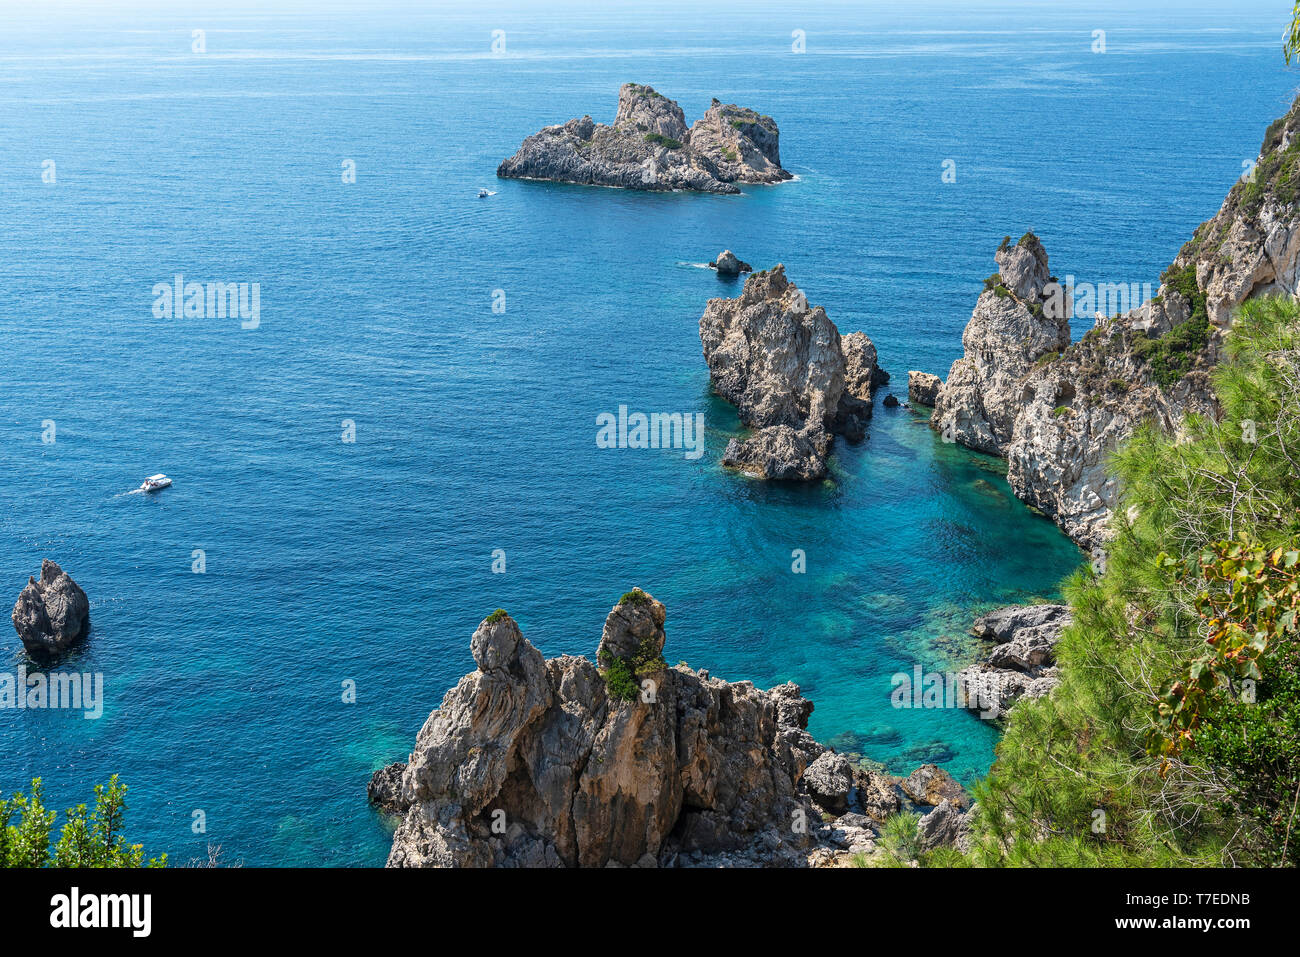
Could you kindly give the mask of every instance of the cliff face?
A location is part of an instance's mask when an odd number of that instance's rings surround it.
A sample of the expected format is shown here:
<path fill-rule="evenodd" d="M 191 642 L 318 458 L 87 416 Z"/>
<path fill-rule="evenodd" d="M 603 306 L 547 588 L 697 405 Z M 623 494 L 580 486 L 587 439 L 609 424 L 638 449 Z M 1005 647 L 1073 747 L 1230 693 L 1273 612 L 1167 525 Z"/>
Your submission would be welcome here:
<path fill-rule="evenodd" d="M 727 193 L 739 193 L 735 183 L 776 183 L 793 177 L 780 166 L 778 126 L 771 118 L 743 108 L 714 101 L 709 111 L 688 130 L 681 106 L 648 86 L 628 83 L 621 86 L 617 113 L 613 125 L 596 124 L 589 115 L 547 128 L 525 139 L 517 153 L 499 165 L 498 177 L 536 179 L 654 191 L 681 190 Z"/>
<path fill-rule="evenodd" d="M 634 589 L 610 611 L 593 664 L 583 657 L 543 658 L 510 617 L 499 611 L 481 624 L 470 642 L 477 670 L 461 679 L 421 728 L 407 765 L 393 765 L 375 774 L 370 799 L 404 816 L 393 837 L 388 867 L 834 866 L 873 852 L 880 823 L 895 811 L 949 804 L 942 830 L 949 842 L 960 839 L 964 820 L 951 818 L 952 806 L 968 804 L 958 784 L 931 765 L 902 780 L 851 764 L 848 758 L 818 745 L 805 730 L 813 707 L 792 683 L 761 691 L 748 682 L 729 683 L 683 665 L 669 668 L 663 658 L 665 608 L 646 593 Z"/>
<path fill-rule="evenodd" d="M 1152 305 L 1147 315 L 1141 310 L 1103 322 L 1055 360 L 1027 376 L 1021 386 L 1021 404 L 1007 454 L 1009 482 L 1016 495 L 1054 519 L 1073 540 L 1088 548 L 1099 547 L 1108 536 L 1107 526 L 1118 499 L 1118 487 L 1107 471 L 1107 458 L 1144 422 L 1172 433 L 1187 412 L 1214 415 L 1215 405 L 1208 374 L 1217 353 L 1218 336 L 1198 337 L 1187 357 L 1188 372 L 1162 385 L 1154 376 L 1149 362 L 1141 358 L 1155 328 L 1174 338 L 1192 325 L 1186 300 L 1173 290 L 1164 290 L 1165 301 Z"/>
<path fill-rule="evenodd" d="M 842 336 L 821 307 L 810 306 L 805 295 L 787 279 L 780 264 L 775 269 L 750 275 L 739 298 L 710 300 L 700 321 L 700 336 L 714 391 L 735 405 L 743 422 L 755 432 L 745 440 L 731 440 L 723 462 L 764 478 L 807 480 L 823 477 L 833 433 L 860 440 L 870 415 L 873 388 L 889 377 L 878 367 L 875 347 L 864 333 Z"/>
<path fill-rule="evenodd" d="M 1296 295 L 1300 281 L 1300 213 L 1296 204 L 1300 194 L 1300 98 L 1289 112 L 1269 126 L 1251 177 L 1234 185 L 1217 215 L 1200 226 L 1175 260 L 1170 272 L 1194 271 L 1197 286 L 1204 292 L 1209 322 L 1221 328 L 1228 323 L 1233 310 L 1249 297 L 1273 294 Z"/>
<path fill-rule="evenodd" d="M 1016 246 L 1005 244 L 994 255 L 1000 271 L 988 280 L 963 334 L 964 357 L 954 362 L 945 385 L 935 398 L 931 423 L 949 439 L 990 454 L 1005 454 L 1021 404 L 1019 384 L 1041 356 L 1062 350 L 1069 342 L 1068 315 L 1044 297 L 1044 290 L 1051 280 L 1046 253 L 1037 237 L 1027 233 Z"/>
<path fill-rule="evenodd" d="M 1216 216 L 1200 226 L 1162 277 L 1158 293 L 1150 302 L 1123 314 L 1099 319 L 1078 343 L 1069 344 L 1066 324 L 1033 322 L 1019 308 L 1019 283 L 1026 273 L 999 259 L 999 281 L 1009 292 L 999 304 L 983 293 L 964 335 L 965 356 L 956 362 L 939 394 L 932 423 L 954 441 L 1008 458 L 1008 479 L 1016 494 L 1054 519 L 1077 543 L 1094 549 L 1104 543 L 1119 491 L 1107 471 L 1107 457 L 1144 422 L 1173 433 L 1187 413 L 1214 415 L 1218 410 L 1209 379 L 1233 311 L 1250 296 L 1296 294 L 1300 273 L 1300 103 L 1268 129 L 1253 180 L 1236 183 Z M 1050 304 L 1063 291 L 1048 284 L 1041 291 L 1046 317 L 1055 313 Z M 1047 271 L 1045 254 L 1040 271 L 1031 269 L 1035 282 Z"/>

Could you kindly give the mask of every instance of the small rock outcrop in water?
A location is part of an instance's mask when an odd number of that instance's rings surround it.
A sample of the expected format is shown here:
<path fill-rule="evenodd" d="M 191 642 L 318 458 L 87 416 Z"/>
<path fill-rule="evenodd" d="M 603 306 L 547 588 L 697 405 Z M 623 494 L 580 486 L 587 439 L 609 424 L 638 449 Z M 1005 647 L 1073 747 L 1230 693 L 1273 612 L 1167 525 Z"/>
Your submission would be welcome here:
<path fill-rule="evenodd" d="M 908 392 L 910 401 L 925 406 L 934 406 L 940 389 L 943 383 L 939 376 L 914 370 L 908 372 Z"/>
<path fill-rule="evenodd" d="M 714 268 L 719 276 L 726 277 L 736 277 L 745 272 L 752 272 L 752 268 L 749 263 L 740 260 L 728 249 L 719 254 L 716 260 L 709 263 L 710 267 Z"/>
<path fill-rule="evenodd" d="M 1006 607 L 977 619 L 971 633 L 995 644 L 983 661 L 960 672 L 960 679 L 967 691 L 970 709 L 981 711 L 981 716 L 992 719 L 1001 718 L 1022 697 L 1038 697 L 1048 694 L 1058 683 L 1055 661 L 1055 647 L 1064 629 L 1071 621 L 1070 609 L 1064 604 Z"/>
<path fill-rule="evenodd" d="M 89 604 L 85 593 L 58 564 L 43 559 L 40 580 L 31 578 L 18 597 L 12 613 L 13 624 L 27 651 L 33 658 L 48 659 L 61 654 L 81 639 L 89 628 Z"/>
<path fill-rule="evenodd" d="M 739 193 L 735 183 L 776 183 L 793 178 L 780 164 L 779 131 L 772 118 L 748 109 L 713 100 L 710 109 L 688 130 L 681 107 L 649 86 L 627 83 L 620 88 L 617 114 L 612 125 L 595 123 L 589 115 L 547 128 L 525 139 L 517 153 L 501 163 L 496 173 L 499 177 L 533 179 L 654 191 L 684 190 L 723 193 Z"/>
<path fill-rule="evenodd" d="M 597 653 L 601 668 L 580 656 L 544 660 L 509 616 L 498 612 L 479 625 L 470 644 L 478 669 L 460 680 L 421 729 L 407 765 L 392 765 L 376 773 L 369 789 L 373 802 L 406 813 L 394 836 L 388 866 L 488 867 L 493 866 L 841 866 L 875 851 L 880 823 L 900 810 L 966 803 L 960 788 L 939 768 L 923 768 L 907 780 L 919 782 L 911 798 L 898 779 L 860 766 L 814 742 L 805 729 L 813 707 L 792 683 L 761 692 L 748 681 L 729 683 L 681 664 L 670 669 L 663 661 L 665 606 L 634 589 L 609 613 Z M 957 822 L 939 819 L 930 826 L 939 842 L 957 839 Z"/>
<path fill-rule="evenodd" d="M 403 813 L 408 809 L 409 805 L 402 796 L 402 780 L 407 766 L 405 762 L 395 762 L 375 771 L 367 787 L 367 794 L 369 801 L 381 810 L 390 813 Z"/>
<path fill-rule="evenodd" d="M 889 378 L 878 366 L 875 347 L 862 332 L 842 336 L 821 307 L 810 306 L 805 295 L 786 278 L 783 265 L 774 269 L 750 275 L 738 299 L 711 299 L 700 321 L 700 337 L 715 393 L 734 404 L 743 423 L 753 431 L 749 437 L 730 441 L 722 462 L 765 479 L 812 480 L 826 476 L 826 457 L 835 433 L 854 441 L 863 438 L 874 388 Z"/>

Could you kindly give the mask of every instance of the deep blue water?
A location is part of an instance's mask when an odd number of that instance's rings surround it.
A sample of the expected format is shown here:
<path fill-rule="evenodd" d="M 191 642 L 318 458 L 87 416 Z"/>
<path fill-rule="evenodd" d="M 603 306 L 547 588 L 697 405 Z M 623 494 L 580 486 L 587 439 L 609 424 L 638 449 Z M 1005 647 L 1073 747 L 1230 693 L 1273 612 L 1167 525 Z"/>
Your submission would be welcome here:
<path fill-rule="evenodd" d="M 956 662 L 971 615 L 993 604 L 1051 596 L 1082 557 L 1062 535 L 1011 497 L 999 462 L 944 445 L 914 412 L 878 408 L 867 443 L 836 448 L 834 484 L 770 488 L 721 471 L 716 461 L 737 420 L 709 391 L 696 325 L 708 297 L 739 292 L 696 265 L 728 246 L 760 268 L 778 262 L 843 331 L 866 330 L 902 392 L 909 367 L 945 374 L 999 239 L 1035 228 L 1059 273 L 1094 281 L 1151 281 L 1221 198 L 1295 90 L 1278 47 L 1287 2 L 1170 7 L 1084 4 L 663 5 L 431 10 L 427 4 L 366 10 L 323 4 L 207 15 L 160 4 L 127 12 L 0 9 L 0 595 L 8 602 L 47 556 L 62 562 L 92 597 L 93 636 L 63 667 L 105 674 L 105 716 L 0 710 L 0 792 L 43 776 L 51 805 L 75 804 L 115 771 L 131 786 L 131 835 L 182 864 L 211 841 L 247 864 L 381 864 L 389 841 L 363 797 L 369 771 L 406 754 L 425 716 L 471 664 L 468 637 L 484 614 L 505 606 L 545 654 L 593 653 L 607 609 L 634 584 L 668 604 L 668 657 L 765 686 L 793 678 L 817 704 L 810 729 L 821 739 L 853 744 L 900 773 L 933 758 L 967 781 L 988 769 L 995 732 L 963 712 L 892 710 L 889 675 Z M 619 83 L 647 82 L 680 101 L 691 123 L 715 95 L 774 115 L 794 182 L 730 197 L 649 194 L 494 180 L 495 165 L 538 127 L 585 113 L 611 120 Z M 594 417 L 618 408 L 707 414 L 708 454 L 597 449 Z M 247 331 L 232 319 L 154 319 L 152 286 L 173 277 L 261 283 L 261 327 Z M 124 494 L 158 470 L 176 483 L 157 497 Z M 24 661 L 13 634 L 0 647 L 8 671 Z M 207 53 L 191 53 L 191 30 L 206 29 Z M 794 548 L 807 551 L 807 574 L 790 572 Z M 1092 30 L 1107 30 L 1107 53 L 1091 53 Z M 491 54 L 492 30 L 506 30 L 506 54 Z M 490 572 L 495 548 L 506 549 L 507 573 Z M 342 419 L 356 421 L 356 444 L 341 442 Z M 206 551 L 206 574 L 191 573 L 192 550 Z M 806 33 L 807 53 L 789 52 L 794 29 Z M 191 833 L 193 810 L 206 812 L 207 834 Z M 941 182 L 943 160 L 956 160 L 957 183 Z M 356 681 L 358 702 L 341 702 L 343 681 Z M 41 442 L 43 420 L 56 422 L 56 443 Z"/>

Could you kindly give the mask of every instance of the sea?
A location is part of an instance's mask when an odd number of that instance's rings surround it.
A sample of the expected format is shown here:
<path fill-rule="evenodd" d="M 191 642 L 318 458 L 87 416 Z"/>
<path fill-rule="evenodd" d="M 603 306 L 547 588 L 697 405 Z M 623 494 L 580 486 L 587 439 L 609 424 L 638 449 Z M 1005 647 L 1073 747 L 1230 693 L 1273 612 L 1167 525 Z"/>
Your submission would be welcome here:
<path fill-rule="evenodd" d="M 1052 599 L 1089 557 L 1009 491 L 1004 462 L 942 442 L 921 408 L 883 407 L 887 391 L 905 399 L 909 369 L 946 375 L 1001 238 L 1036 231 L 1058 276 L 1084 283 L 1151 283 L 1256 157 L 1266 126 L 1288 109 L 1299 84 L 1280 53 L 1290 2 L 933 2 L 325 3 L 0 4 L 0 597 L 10 602 L 49 557 L 89 594 L 92 628 L 84 644 L 49 670 L 103 676 L 102 716 L 69 709 L 0 709 L 0 794 L 26 791 L 40 777 L 48 807 L 75 807 L 115 773 L 128 787 L 127 837 L 178 865 L 209 857 L 254 866 L 381 866 L 392 829 L 365 801 L 370 772 L 409 753 L 422 722 L 473 664 L 468 639 L 485 615 L 504 607 L 544 655 L 594 654 L 606 613 L 626 590 L 641 586 L 667 605 L 667 659 L 763 687 L 794 680 L 816 705 L 808 729 L 821 741 L 902 774 L 933 761 L 969 785 L 990 769 L 999 731 L 961 708 L 895 707 L 899 676 L 950 672 L 971 660 L 971 619 L 1002 604 Z M 760 269 L 778 265 L 844 332 L 866 331 L 890 375 L 863 443 L 836 442 L 829 481 L 799 486 L 760 483 L 721 468 L 721 450 L 742 428 L 731 406 L 711 395 L 697 324 L 709 298 L 740 294 L 705 265 L 726 248 Z M 648 193 L 495 178 L 496 165 L 539 128 L 585 114 L 610 123 L 622 82 L 650 83 L 696 120 L 715 97 L 772 115 L 793 181 L 732 196 Z M 704 451 L 600 447 L 597 420 L 620 410 L 704 417 Z M 175 282 L 243 284 L 243 313 L 166 308 Z M 32 667 L 13 631 L 0 644 L 0 675 Z M 174 485 L 151 496 L 133 491 L 157 471 Z"/>

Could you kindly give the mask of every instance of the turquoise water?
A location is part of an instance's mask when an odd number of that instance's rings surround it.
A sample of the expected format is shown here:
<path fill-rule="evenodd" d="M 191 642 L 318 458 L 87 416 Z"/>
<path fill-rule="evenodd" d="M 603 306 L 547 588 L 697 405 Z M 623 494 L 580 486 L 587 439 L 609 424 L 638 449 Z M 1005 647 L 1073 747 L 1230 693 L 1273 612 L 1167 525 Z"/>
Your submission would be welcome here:
<path fill-rule="evenodd" d="M 1059 272 L 1094 281 L 1152 281 L 1198 222 L 1211 215 L 1295 87 L 1277 52 L 1286 3 L 1239 9 L 1001 4 L 798 7 L 475 8 L 474 13 L 318 5 L 207 16 L 160 4 L 131 12 L 33 15 L 0 7 L 0 369 L 0 579 L 11 598 L 46 556 L 63 563 L 92 597 L 93 636 L 63 667 L 105 674 L 107 705 L 97 722 L 64 712 L 0 711 L 0 791 L 43 775 L 53 805 L 76 803 L 115 770 L 131 787 L 132 834 L 183 863 L 212 842 L 248 864 L 381 864 L 389 842 L 363 796 L 370 770 L 407 752 L 425 716 L 471 664 L 468 636 L 487 612 L 505 606 L 545 654 L 594 653 L 604 615 L 623 591 L 640 584 L 669 606 L 667 657 L 762 685 L 794 679 L 816 703 L 812 732 L 904 771 L 935 759 L 966 781 L 988 769 L 995 732 L 964 712 L 891 709 L 891 674 L 957 663 L 971 615 L 989 605 L 1051 596 L 1082 557 L 1062 535 L 1011 497 L 999 462 L 942 444 L 914 411 L 878 407 L 867 443 L 836 448 L 835 483 L 805 488 L 762 486 L 716 466 L 736 417 L 710 393 L 696 327 L 707 298 L 739 291 L 698 266 L 726 246 L 760 268 L 778 262 L 843 331 L 866 330 L 901 392 L 909 367 L 945 374 L 999 239 L 1035 228 Z M 619 83 L 651 82 L 697 118 L 713 95 L 773 114 L 795 182 L 734 197 L 657 195 L 494 180 L 495 165 L 538 127 L 584 113 L 610 120 Z M 597 449 L 595 417 L 625 404 L 633 410 L 705 413 L 708 453 Z M 259 328 L 230 319 L 154 319 L 152 287 L 174 277 L 260 283 Z M 123 494 L 160 469 L 176 486 L 155 497 Z M 10 671 L 23 661 L 14 635 L 0 649 Z M 491 30 L 506 30 L 507 54 L 490 53 Z M 1108 53 L 1089 52 L 1096 28 L 1107 29 Z M 808 53 L 789 52 L 794 29 L 805 30 Z M 806 551 L 807 573 L 791 573 L 792 550 Z M 190 52 L 195 28 L 206 29 L 206 54 Z M 941 182 L 943 160 L 956 160 L 957 183 Z M 206 552 L 206 574 L 191 573 L 194 549 Z M 341 442 L 343 419 L 356 422 L 356 443 Z M 506 574 L 491 573 L 496 548 L 506 550 Z M 342 161 L 356 162 L 357 182 L 341 182 Z"/>

